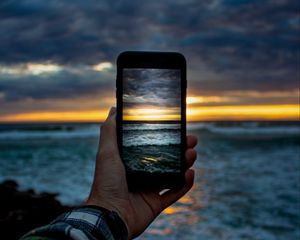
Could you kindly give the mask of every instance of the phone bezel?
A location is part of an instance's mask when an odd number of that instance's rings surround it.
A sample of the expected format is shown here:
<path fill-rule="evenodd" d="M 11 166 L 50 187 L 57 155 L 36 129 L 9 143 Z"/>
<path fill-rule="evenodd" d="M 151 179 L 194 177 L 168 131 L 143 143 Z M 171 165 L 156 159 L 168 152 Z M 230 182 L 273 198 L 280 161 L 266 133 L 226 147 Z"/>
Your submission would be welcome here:
<path fill-rule="evenodd" d="M 118 56 L 117 63 L 116 97 L 117 99 L 117 137 L 119 150 L 121 159 L 123 155 L 122 140 L 122 127 L 123 105 L 122 97 L 123 91 L 123 86 L 122 73 L 124 68 L 141 68 L 174 69 L 181 69 L 181 159 L 181 165 L 180 172 L 176 173 L 151 173 L 143 171 L 129 171 L 126 169 L 128 187 L 132 190 L 144 188 L 170 188 L 179 187 L 184 184 L 184 175 L 186 168 L 185 160 L 186 140 L 186 89 L 187 85 L 186 76 L 186 60 L 182 54 L 175 52 L 138 52 L 126 51 L 128 52 L 123 52 Z"/>

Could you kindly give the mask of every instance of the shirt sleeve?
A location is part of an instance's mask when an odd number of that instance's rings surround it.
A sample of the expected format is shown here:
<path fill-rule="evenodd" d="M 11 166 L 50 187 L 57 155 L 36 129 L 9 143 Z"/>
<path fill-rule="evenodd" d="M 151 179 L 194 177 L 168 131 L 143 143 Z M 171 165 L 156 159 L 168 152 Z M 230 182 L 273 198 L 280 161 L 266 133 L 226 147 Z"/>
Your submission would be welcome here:
<path fill-rule="evenodd" d="M 56 219 L 48 225 L 35 229 L 23 236 L 20 240 L 67 240 L 65 239 L 72 240 L 123 240 L 127 239 L 128 235 L 127 229 L 125 224 L 116 212 L 110 211 L 106 209 L 100 207 L 94 206 L 81 206 L 83 207 L 76 208 L 69 212 L 63 214 Z"/>

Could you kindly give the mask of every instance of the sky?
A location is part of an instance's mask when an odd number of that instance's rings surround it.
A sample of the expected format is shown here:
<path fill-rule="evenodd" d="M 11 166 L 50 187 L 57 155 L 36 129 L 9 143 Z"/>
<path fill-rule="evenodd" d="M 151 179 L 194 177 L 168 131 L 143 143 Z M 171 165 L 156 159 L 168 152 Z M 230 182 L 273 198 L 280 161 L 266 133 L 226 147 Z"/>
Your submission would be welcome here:
<path fill-rule="evenodd" d="M 181 71 L 178 69 L 135 69 L 125 68 L 123 71 L 123 120 L 145 121 L 149 120 L 156 121 L 160 121 L 181 120 Z"/>
<path fill-rule="evenodd" d="M 141 1 L 64 0 L 0 0 L 0 122 L 49 121 L 100 121 L 104 120 L 110 106 L 115 105 L 115 91 L 116 59 L 119 53 L 126 50 L 178 51 L 185 55 L 187 62 L 188 94 L 187 103 L 187 116 L 189 121 L 214 120 L 299 120 L 299 95 L 300 17 L 299 2 L 295 0 L 165 0 Z"/>

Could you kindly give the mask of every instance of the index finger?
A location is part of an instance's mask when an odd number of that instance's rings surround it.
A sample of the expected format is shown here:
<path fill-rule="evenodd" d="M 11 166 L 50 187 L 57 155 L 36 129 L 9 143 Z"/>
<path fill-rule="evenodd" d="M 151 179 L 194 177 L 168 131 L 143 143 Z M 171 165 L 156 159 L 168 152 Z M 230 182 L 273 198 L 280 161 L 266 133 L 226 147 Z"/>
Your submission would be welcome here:
<path fill-rule="evenodd" d="M 196 146 L 197 142 L 198 141 L 196 136 L 194 135 L 188 135 L 187 138 L 187 148 L 194 148 Z"/>

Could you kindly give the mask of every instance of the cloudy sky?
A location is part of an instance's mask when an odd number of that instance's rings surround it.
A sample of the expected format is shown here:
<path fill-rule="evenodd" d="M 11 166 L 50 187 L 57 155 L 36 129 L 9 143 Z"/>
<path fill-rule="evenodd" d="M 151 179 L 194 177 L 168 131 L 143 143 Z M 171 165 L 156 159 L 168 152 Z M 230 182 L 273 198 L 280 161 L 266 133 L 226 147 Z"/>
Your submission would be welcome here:
<path fill-rule="evenodd" d="M 124 69 L 123 72 L 123 120 L 180 120 L 181 92 L 180 90 L 181 86 L 181 74 L 180 70 L 172 69 Z"/>
<path fill-rule="evenodd" d="M 1 0 L 0 5 L 0 121 L 103 120 L 109 107 L 115 104 L 115 61 L 119 53 L 125 50 L 144 50 L 179 51 L 186 56 L 188 67 L 188 116 L 189 120 L 242 118 L 249 119 L 296 119 L 299 115 L 299 57 L 300 53 L 299 38 L 300 13 L 298 0 L 165 0 L 139 1 L 64 0 Z"/>

